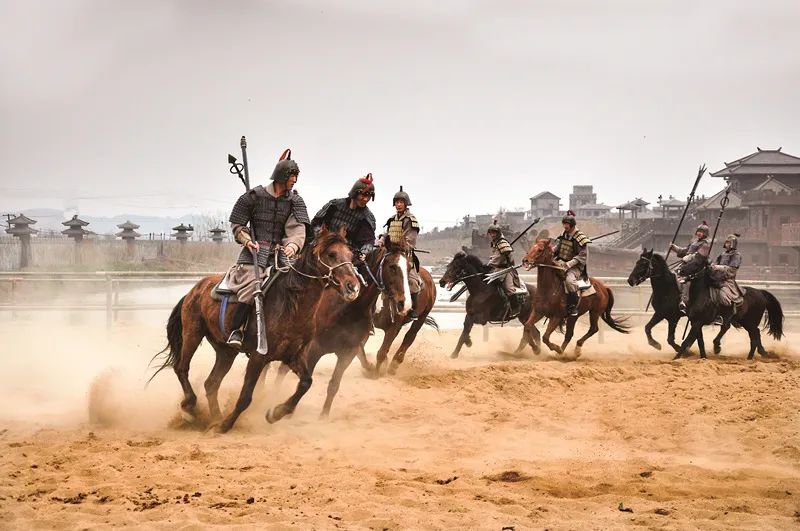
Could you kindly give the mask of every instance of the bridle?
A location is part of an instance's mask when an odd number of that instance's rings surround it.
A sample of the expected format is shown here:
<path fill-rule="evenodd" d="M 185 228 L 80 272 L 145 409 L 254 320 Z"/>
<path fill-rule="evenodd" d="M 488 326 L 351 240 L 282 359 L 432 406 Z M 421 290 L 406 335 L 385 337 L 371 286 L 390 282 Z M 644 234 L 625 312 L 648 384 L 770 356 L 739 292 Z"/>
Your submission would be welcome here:
<path fill-rule="evenodd" d="M 316 257 L 318 262 L 329 271 L 324 275 L 314 275 L 306 273 L 297 269 L 290 260 L 286 259 L 286 266 L 282 267 L 279 264 L 279 252 L 274 252 L 274 266 L 276 270 L 284 273 L 290 270 L 306 278 L 324 281 L 326 286 L 333 285 L 337 287 L 341 285 L 333 276 L 334 271 L 339 268 L 349 266 L 354 275 L 361 279 L 352 261 L 342 262 L 332 266 L 324 262 L 317 253 Z"/>

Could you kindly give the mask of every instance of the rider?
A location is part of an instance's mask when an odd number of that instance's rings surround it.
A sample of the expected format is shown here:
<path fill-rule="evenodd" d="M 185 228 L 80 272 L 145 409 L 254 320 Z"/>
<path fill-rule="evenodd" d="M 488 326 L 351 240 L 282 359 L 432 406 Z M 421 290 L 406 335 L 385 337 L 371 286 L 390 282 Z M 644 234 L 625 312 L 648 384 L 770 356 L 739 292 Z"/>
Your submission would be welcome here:
<path fill-rule="evenodd" d="M 724 245 L 724 250 L 716 259 L 713 269 L 719 272 L 722 279 L 722 286 L 720 290 L 721 297 L 725 305 L 733 306 L 735 312 L 738 305 L 742 303 L 742 294 L 736 282 L 736 276 L 742 261 L 742 257 L 737 248 L 739 235 L 735 233 L 727 236 Z"/>
<path fill-rule="evenodd" d="M 318 234 L 324 224 L 330 231 L 336 231 L 342 226 L 346 228 L 346 239 L 353 250 L 358 262 L 361 262 L 374 246 L 376 225 L 375 218 L 367 205 L 370 200 L 374 200 L 375 192 L 372 174 L 370 173 L 363 177 L 358 179 L 351 188 L 347 197 L 334 199 L 325 204 L 314 217 L 311 223 L 315 233 Z"/>
<path fill-rule="evenodd" d="M 243 329 L 252 307 L 258 286 L 253 265 L 252 249 L 257 252 L 260 278 L 265 277 L 267 267 L 273 263 L 276 252 L 280 252 L 289 259 L 298 254 L 305 244 L 307 228 L 310 222 L 304 200 L 293 188 L 299 177 L 299 167 L 291 157 L 291 151 L 287 149 L 277 163 L 271 176 L 272 182 L 266 186 L 257 186 L 239 197 L 234 206 L 229 219 L 234 239 L 243 246 L 236 264 L 228 273 L 228 288 L 237 294 L 238 303 L 232 318 L 232 331 L 227 343 L 232 347 L 240 348 L 243 340 Z"/>
<path fill-rule="evenodd" d="M 393 205 L 396 211 L 396 215 L 391 217 L 384 225 L 387 229 L 386 233 L 381 235 L 375 244 L 382 247 L 387 239 L 393 244 L 400 246 L 407 251 L 407 259 L 411 265 L 408 275 L 408 283 L 411 295 L 412 306 L 406 316 L 410 320 L 417 319 L 417 299 L 422 286 L 422 282 L 414 260 L 414 252 L 420 227 L 418 221 L 408 208 L 412 205 L 409 195 L 401 188 L 393 197 Z"/>
<path fill-rule="evenodd" d="M 491 252 L 488 265 L 494 272 L 514 266 L 513 249 L 509 242 L 503 235 L 501 229 L 495 220 L 493 224 L 486 230 L 491 240 L 490 244 Z M 500 293 L 506 298 L 506 305 L 509 315 L 517 315 L 520 311 L 518 298 L 509 296 L 515 293 L 515 288 L 520 286 L 519 278 L 516 270 L 512 270 L 503 277 Z"/>
<path fill-rule="evenodd" d="M 673 241 L 669 246 L 683 262 L 680 266 L 677 273 L 681 294 L 681 298 L 679 306 L 680 309 L 685 315 L 689 297 L 691 282 L 691 277 L 700 271 L 706 265 L 710 249 L 710 245 L 708 241 L 709 228 L 705 220 L 697 228 L 695 232 L 695 237 L 687 247 L 678 247 Z"/>
<path fill-rule="evenodd" d="M 589 238 L 581 231 L 576 229 L 576 219 L 573 211 L 569 209 L 567 213 L 562 219 L 562 224 L 564 231 L 556 240 L 554 251 L 556 255 L 555 264 L 565 270 L 565 278 L 564 282 L 567 298 L 567 314 L 571 316 L 578 316 L 579 292 L 579 281 L 586 278 L 586 267 L 587 263 Z"/>

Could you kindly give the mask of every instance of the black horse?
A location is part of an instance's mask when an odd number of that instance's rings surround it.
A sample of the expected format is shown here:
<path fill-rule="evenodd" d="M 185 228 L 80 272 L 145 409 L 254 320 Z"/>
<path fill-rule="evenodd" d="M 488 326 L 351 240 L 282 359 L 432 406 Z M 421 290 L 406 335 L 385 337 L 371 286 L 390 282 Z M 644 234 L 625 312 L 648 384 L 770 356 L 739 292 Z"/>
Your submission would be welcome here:
<path fill-rule="evenodd" d="M 470 333 L 474 324 L 484 325 L 490 322 L 505 322 L 507 308 L 505 298 L 499 291 L 496 282 L 488 285 L 484 281 L 484 275 L 490 273 L 491 269 L 476 256 L 459 251 L 448 265 L 440 281 L 440 286 L 450 289 L 459 282 L 464 282 L 469 294 L 466 301 L 466 313 L 463 329 L 451 358 L 457 358 L 463 345 L 470 347 L 472 343 Z M 528 294 L 527 300 L 521 308 L 517 319 L 524 325 L 530 314 L 536 290 L 535 286 L 525 283 Z M 538 354 L 540 350 L 540 335 L 535 326 L 531 326 L 532 342 L 534 353 Z M 526 331 L 523 335 L 515 353 L 521 352 L 527 343 Z"/>
<path fill-rule="evenodd" d="M 656 349 L 661 350 L 661 344 L 652 337 L 652 328 L 666 318 L 668 325 L 667 343 L 678 353 L 682 348 L 675 341 L 675 333 L 677 324 L 682 315 L 679 309 L 680 295 L 676 276 L 669 268 L 665 258 L 651 250 L 644 249 L 628 278 L 628 285 L 637 286 L 649 278 L 653 292 L 652 301 L 654 314 L 645 326 L 645 332 L 649 344 Z"/>
<path fill-rule="evenodd" d="M 709 275 L 709 269 L 705 268 L 696 274 L 690 289 L 690 300 L 688 315 L 691 326 L 689 333 L 681 345 L 676 345 L 674 341 L 675 326 L 682 315 L 678 309 L 680 298 L 676 275 L 672 273 L 663 257 L 645 248 L 628 278 L 628 284 L 634 287 L 650 277 L 653 290 L 653 305 L 655 313 L 645 327 L 649 344 L 660 349 L 660 344 L 652 338 L 651 330 L 660 320 L 667 319 L 669 325 L 668 342 L 676 351 L 676 359 L 684 355 L 687 349 L 697 340 L 702 359 L 706 357 L 702 332 L 702 328 L 715 322 L 718 317 L 722 317 L 723 323 L 719 332 L 713 341 L 714 353 L 721 353 L 721 340 L 730 327 L 743 328 L 748 332 L 750 340 L 748 359 L 753 359 L 756 349 L 762 357 L 770 355 L 762 345 L 760 324 L 763 318 L 769 335 L 779 341 L 783 335 L 783 313 L 780 303 L 770 291 L 753 288 L 744 288 L 744 300 L 734 316 L 731 308 L 719 305 L 711 296 L 710 290 L 714 284 Z"/>
<path fill-rule="evenodd" d="M 700 349 L 700 358 L 706 358 L 702 330 L 703 326 L 713 323 L 719 315 L 723 320 L 722 326 L 714 341 L 714 351 L 717 355 L 721 350 L 721 339 L 730 327 L 743 328 L 748 332 L 750 340 L 750 349 L 747 360 L 753 359 L 756 349 L 762 357 L 771 356 L 761 342 L 761 325 L 762 319 L 766 322 L 764 327 L 775 340 L 780 340 L 783 335 L 783 324 L 784 316 L 780 303 L 769 291 L 752 288 L 744 288 L 743 302 L 734 315 L 732 307 L 720 305 L 711 294 L 714 284 L 711 278 L 709 266 L 695 274 L 691 282 L 689 301 L 687 312 L 691 328 L 674 359 L 679 359 L 696 340 Z"/>

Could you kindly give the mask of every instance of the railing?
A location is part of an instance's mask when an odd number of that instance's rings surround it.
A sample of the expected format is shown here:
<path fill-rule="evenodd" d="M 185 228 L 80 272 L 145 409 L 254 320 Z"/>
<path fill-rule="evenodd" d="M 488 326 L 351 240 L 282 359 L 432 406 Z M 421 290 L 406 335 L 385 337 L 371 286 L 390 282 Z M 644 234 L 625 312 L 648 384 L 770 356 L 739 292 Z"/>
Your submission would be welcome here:
<path fill-rule="evenodd" d="M 218 272 L 107 272 L 83 273 L 43 272 L 26 272 L 22 273 L 0 273 L 0 284 L 9 288 L 9 301 L 0 303 L 0 311 L 11 312 L 13 319 L 17 312 L 38 311 L 104 311 L 106 316 L 106 326 L 111 327 L 120 311 L 170 310 L 177 300 L 171 300 L 159 303 L 120 303 L 120 295 L 124 287 L 171 286 L 187 285 L 187 289 L 201 278 Z M 616 291 L 617 306 L 614 311 L 619 314 L 639 316 L 649 314 L 643 310 L 650 296 L 651 288 L 647 282 L 635 287 L 628 286 L 626 277 L 596 277 Z M 30 303 L 19 301 L 21 286 L 42 285 L 46 283 L 77 286 L 81 284 L 92 286 L 91 294 L 74 301 L 49 303 L 45 302 Z M 793 307 L 800 307 L 800 281 L 754 281 L 740 280 L 741 285 L 781 292 L 787 303 Z M 442 300 L 437 301 L 434 311 L 438 313 L 464 312 L 464 303 L 460 301 L 449 303 L 449 292 L 440 292 Z M 536 275 L 522 274 L 521 279 L 526 282 L 535 282 Z M 786 317 L 800 317 L 800 311 L 785 310 Z M 441 275 L 433 275 L 434 281 L 438 283 Z"/>

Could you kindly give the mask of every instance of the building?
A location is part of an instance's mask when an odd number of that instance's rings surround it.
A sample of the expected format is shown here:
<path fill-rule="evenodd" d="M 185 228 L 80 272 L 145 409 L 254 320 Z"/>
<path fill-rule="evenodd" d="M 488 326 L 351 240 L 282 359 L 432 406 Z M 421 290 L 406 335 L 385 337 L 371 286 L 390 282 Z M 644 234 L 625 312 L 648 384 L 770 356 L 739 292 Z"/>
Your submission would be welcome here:
<path fill-rule="evenodd" d="M 590 203 L 588 204 L 583 204 L 575 209 L 576 216 L 580 219 L 609 217 L 612 207 L 607 205 Z"/>
<path fill-rule="evenodd" d="M 597 195 L 593 191 L 593 185 L 573 185 L 573 191 L 569 196 L 569 209 L 577 213 L 578 209 L 584 205 L 597 205 Z"/>
<path fill-rule="evenodd" d="M 800 158 L 782 152 L 780 147 L 776 150 L 763 150 L 757 147 L 757 151 L 730 163 L 725 163 L 726 168 L 710 174 L 712 177 L 723 178 L 739 192 L 744 192 L 755 188 L 763 183 L 770 176 L 776 181 L 781 183 L 794 190 L 800 189 Z"/>
<path fill-rule="evenodd" d="M 560 198 L 554 194 L 548 191 L 544 191 L 530 198 L 531 205 L 530 214 L 533 218 L 539 217 L 542 218 L 553 216 L 558 216 L 560 211 Z"/>
<path fill-rule="evenodd" d="M 69 220 L 61 223 L 68 228 L 60 232 L 72 239 L 77 243 L 82 241 L 84 237 L 93 234 L 93 232 L 86 229 L 84 227 L 89 225 L 89 223 L 78 218 L 77 213 Z"/>

